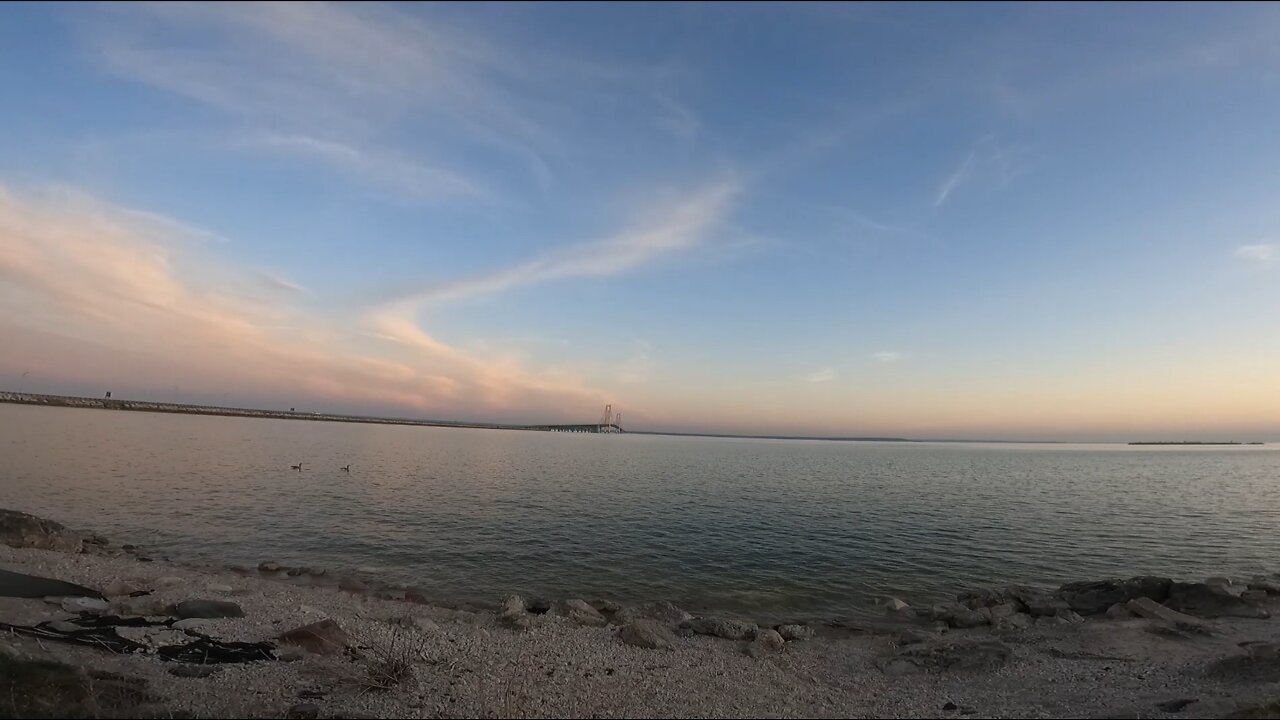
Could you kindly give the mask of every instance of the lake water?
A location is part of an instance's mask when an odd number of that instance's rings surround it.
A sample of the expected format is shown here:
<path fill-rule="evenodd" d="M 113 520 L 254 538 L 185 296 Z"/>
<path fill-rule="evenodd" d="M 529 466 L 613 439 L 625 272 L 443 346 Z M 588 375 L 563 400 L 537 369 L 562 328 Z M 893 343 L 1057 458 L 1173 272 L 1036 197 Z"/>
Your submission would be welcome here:
<path fill-rule="evenodd" d="M 1194 448 L 1105 445 L 907 444 L 594 435 L 368 425 L 18 406 L 0 404 L 0 507 L 25 510 L 193 564 L 274 560 L 341 570 L 373 565 L 388 580 L 421 586 L 440 599 L 495 602 L 511 590 L 550 597 L 610 597 L 624 601 L 666 599 L 694 608 L 716 608 L 768 618 L 867 617 L 880 595 L 929 602 L 966 587 L 1015 582 L 1043 584 L 1144 573 L 1189 577 L 1280 571 L 1280 454 L 1274 446 Z"/>

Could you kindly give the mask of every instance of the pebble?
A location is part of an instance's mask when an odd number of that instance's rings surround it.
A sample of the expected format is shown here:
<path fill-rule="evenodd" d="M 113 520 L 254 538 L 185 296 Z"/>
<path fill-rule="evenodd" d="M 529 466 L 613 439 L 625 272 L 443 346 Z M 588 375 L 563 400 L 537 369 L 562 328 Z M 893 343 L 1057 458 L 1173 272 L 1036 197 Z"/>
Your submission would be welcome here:
<path fill-rule="evenodd" d="M 233 592 L 234 588 L 230 585 L 216 584 L 211 584 L 206 587 L 211 592 L 218 593 L 222 593 L 224 594 Z"/>
<path fill-rule="evenodd" d="M 264 561 L 258 564 L 258 570 L 262 572 L 277 572 L 283 568 L 279 563 L 272 561 Z"/>
<path fill-rule="evenodd" d="M 70 597 L 61 599 L 60 605 L 64 611 L 73 613 L 88 612 L 97 614 L 105 612 L 109 609 L 109 605 L 107 601 L 101 599 L 84 597 Z"/>

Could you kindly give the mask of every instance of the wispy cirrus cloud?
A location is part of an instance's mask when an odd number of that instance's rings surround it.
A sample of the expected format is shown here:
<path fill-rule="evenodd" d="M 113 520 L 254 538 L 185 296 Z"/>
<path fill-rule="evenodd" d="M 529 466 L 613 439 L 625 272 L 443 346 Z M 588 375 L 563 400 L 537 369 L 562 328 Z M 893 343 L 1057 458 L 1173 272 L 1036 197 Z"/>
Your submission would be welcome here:
<path fill-rule="evenodd" d="M 729 178 L 715 183 L 684 199 L 646 212 L 643 220 L 631 228 L 607 239 L 571 246 L 550 252 L 542 257 L 479 276 L 421 287 L 396 299 L 392 305 L 415 307 L 504 292 L 516 288 L 563 279 L 611 276 L 636 269 L 665 256 L 688 250 L 702 243 L 729 210 L 741 189 L 737 178 Z"/>
<path fill-rule="evenodd" d="M 988 180 L 1003 184 L 1008 182 L 1022 172 L 1021 152 L 1001 145 L 994 136 L 986 136 L 975 142 L 956 168 L 946 175 L 939 184 L 933 203 L 934 208 L 939 208 L 951 198 L 954 193 L 963 187 L 981 180 Z"/>
<path fill-rule="evenodd" d="M 1264 243 L 1258 244 L 1243 245 L 1236 248 L 1233 253 L 1237 258 L 1257 263 L 1268 264 L 1280 260 L 1280 243 Z"/>
<path fill-rule="evenodd" d="M 900 361 L 903 357 L 902 353 L 895 351 L 878 351 L 880 352 L 873 353 L 871 357 L 878 362 L 886 364 Z"/>
<path fill-rule="evenodd" d="M 252 140 L 249 144 L 310 160 L 329 166 L 366 183 L 386 190 L 410 200 L 421 201 L 461 198 L 485 199 L 489 194 L 472 181 L 455 172 L 418 163 L 389 152 L 373 152 L 337 142 L 319 139 L 304 135 L 269 135 Z"/>

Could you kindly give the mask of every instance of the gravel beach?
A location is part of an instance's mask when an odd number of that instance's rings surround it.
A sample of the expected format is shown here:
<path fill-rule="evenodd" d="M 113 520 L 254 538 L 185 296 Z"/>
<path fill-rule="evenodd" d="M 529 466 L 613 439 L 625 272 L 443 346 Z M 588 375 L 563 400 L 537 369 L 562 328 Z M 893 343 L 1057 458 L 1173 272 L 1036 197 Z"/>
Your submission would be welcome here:
<path fill-rule="evenodd" d="M 228 642 L 272 642 L 277 660 L 203 665 L 169 661 L 152 652 L 125 654 L 11 630 L 0 637 L 0 653 L 9 668 L 41 661 L 65 663 L 86 679 L 93 693 L 67 696 L 90 716 L 217 717 L 1128 717 L 1278 717 L 1280 696 L 1280 623 L 1264 617 L 1280 609 L 1280 597 L 1239 583 L 1229 586 L 1232 598 L 1246 593 L 1248 617 L 1193 618 L 1140 598 L 1127 606 L 1152 618 L 1115 608 L 1088 616 L 991 594 L 968 595 L 966 607 L 901 610 L 892 616 L 901 629 L 859 632 L 856 628 L 756 628 L 749 619 L 672 617 L 673 608 L 630 608 L 556 600 L 548 613 L 520 598 L 494 598 L 496 610 L 456 610 L 403 599 L 405 592 L 290 584 L 283 569 L 202 571 L 95 545 L 80 553 L 0 545 L 0 569 L 104 590 L 109 614 L 154 613 L 153 621 L 173 620 L 175 608 L 199 615 L 227 605 L 182 603 L 199 599 L 234 604 L 244 616 L 181 620 L 174 626 L 117 628 L 147 647 L 179 643 L 201 636 Z M 1 597 L 0 622 L 22 627 L 83 617 L 52 599 Z M 331 653 L 321 654 L 278 640 L 286 632 L 324 620 L 341 630 Z M 18 673 L 10 673 L 11 716 L 40 717 L 40 686 L 22 686 Z M 1075 608 L 1118 591 L 1111 586 L 1077 589 L 1063 594 Z M 94 696 L 122 683 L 133 689 L 126 701 Z M 980 617 L 968 628 L 968 606 Z"/>

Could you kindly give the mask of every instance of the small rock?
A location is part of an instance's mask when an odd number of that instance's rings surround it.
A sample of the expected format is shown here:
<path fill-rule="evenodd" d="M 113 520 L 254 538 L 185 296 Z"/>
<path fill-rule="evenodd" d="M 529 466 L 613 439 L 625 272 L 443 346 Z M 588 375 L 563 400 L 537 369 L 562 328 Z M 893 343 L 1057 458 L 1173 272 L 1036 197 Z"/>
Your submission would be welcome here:
<path fill-rule="evenodd" d="M 1018 611 L 1016 605 L 1009 603 L 997 605 L 990 607 L 990 612 L 992 623 L 995 624 L 998 620 L 1015 615 Z"/>
<path fill-rule="evenodd" d="M 210 676 L 220 671 L 221 667 L 214 665 L 202 665 L 183 663 L 170 666 L 168 672 L 173 675 L 178 677 L 193 678 L 201 678 Z"/>
<path fill-rule="evenodd" d="M 84 630 L 85 628 L 79 625 L 63 620 L 49 622 L 48 627 L 56 631 L 66 633 L 78 632 Z"/>
<path fill-rule="evenodd" d="M 1230 578 L 1223 576 L 1214 576 L 1206 579 L 1205 582 L 1206 585 L 1222 587 L 1228 587 L 1233 585 L 1232 581 Z"/>
<path fill-rule="evenodd" d="M 177 630 L 187 631 L 191 631 L 203 634 L 207 634 L 209 627 L 207 620 L 198 618 L 192 618 L 188 619 L 184 619 L 173 622 L 170 627 Z"/>
<path fill-rule="evenodd" d="M 801 624 L 787 624 L 778 626 L 775 629 L 784 640 L 789 641 L 802 641 L 814 638 L 814 631 L 811 627 Z"/>
<path fill-rule="evenodd" d="M 1116 603 L 1107 609 L 1105 615 L 1108 619 L 1117 620 L 1129 619 L 1135 616 L 1130 612 L 1124 604 Z"/>
<path fill-rule="evenodd" d="M 993 623 L 994 627 L 998 630 L 1015 631 L 1020 631 L 1029 628 L 1033 623 L 1033 619 L 1030 615 L 1022 613 L 1017 613 L 1012 615 L 1001 617 Z"/>
<path fill-rule="evenodd" d="M 84 552 L 84 547 L 80 538 L 59 523 L 17 511 L 0 509 L 0 543 L 16 548 L 33 548 L 75 553 Z"/>
<path fill-rule="evenodd" d="M 1025 599 L 1028 614 L 1034 617 L 1052 617 L 1061 611 L 1071 609 L 1068 603 L 1060 597 L 1043 594 L 1035 594 Z"/>
<path fill-rule="evenodd" d="M 905 602 L 897 598 L 890 598 L 885 602 L 884 607 L 891 612 L 904 612 L 910 609 L 910 606 Z"/>
<path fill-rule="evenodd" d="M 139 562 L 148 563 L 153 562 L 153 558 L 146 556 L 138 555 L 134 558 Z"/>
<path fill-rule="evenodd" d="M 550 612 L 552 605 L 550 601 L 544 598 L 532 598 L 526 604 L 526 612 L 535 615 L 542 615 Z"/>
<path fill-rule="evenodd" d="M 614 601 L 606 599 L 599 599 L 592 601 L 591 605 L 598 611 L 602 613 L 613 614 L 622 609 L 622 606 L 618 603 Z"/>
<path fill-rule="evenodd" d="M 121 549 L 127 552 L 131 552 L 137 550 L 138 546 L 131 544 L 126 543 L 121 546 Z"/>
<path fill-rule="evenodd" d="M 64 611 L 73 613 L 86 612 L 97 614 L 104 613 L 109 609 L 109 605 L 107 601 L 101 599 L 84 597 L 68 597 L 62 599 L 60 605 Z"/>
<path fill-rule="evenodd" d="M 1240 599 L 1252 604 L 1260 604 L 1266 602 L 1268 594 L 1265 590 L 1255 589 L 1250 589 L 1244 591 L 1239 594 Z"/>
<path fill-rule="evenodd" d="M 206 587 L 211 592 L 225 594 L 233 592 L 234 588 L 232 586 L 221 584 L 211 584 Z"/>
<path fill-rule="evenodd" d="M 1248 590 L 1260 590 L 1270 595 L 1280 595 L 1280 584 L 1264 576 L 1259 575 L 1252 578 L 1247 585 Z"/>
<path fill-rule="evenodd" d="M 127 596 L 142 589 L 137 585 L 126 580 L 120 579 L 115 579 L 106 585 L 103 589 L 103 595 L 106 597 L 112 597 Z"/>
<path fill-rule="evenodd" d="M 499 619 L 509 623 L 513 623 L 527 616 L 525 600 L 519 595 L 513 593 L 505 599 L 499 614 Z"/>
<path fill-rule="evenodd" d="M 241 575 L 245 575 L 251 573 L 251 569 L 247 566 L 236 564 L 232 564 L 227 566 L 230 571 L 237 574 Z"/>
<path fill-rule="evenodd" d="M 763 655 L 780 652 L 784 649 L 785 642 L 781 635 L 775 630 L 769 629 L 758 633 L 755 639 L 748 648 L 748 654 L 754 657 L 759 657 Z"/>
<path fill-rule="evenodd" d="M 1258 618 L 1269 618 L 1269 612 L 1238 597 L 1230 586 L 1195 583 L 1174 583 L 1170 590 L 1169 597 L 1165 604 L 1175 610 L 1204 618 L 1231 617 Z"/>
<path fill-rule="evenodd" d="M 1189 705 L 1198 702 L 1198 698 L 1184 698 L 1160 702 L 1156 704 L 1157 708 L 1165 712 L 1171 713 L 1175 713 L 1179 712 Z"/>
<path fill-rule="evenodd" d="M 1068 604 L 1072 610 L 1084 615 L 1101 614 L 1114 603 L 1126 603 L 1132 599 L 1145 597 L 1157 602 L 1164 602 L 1169 595 L 1173 582 L 1168 578 L 1144 576 L 1135 578 L 1073 583 L 1064 585 L 1058 590 L 1059 594 Z"/>
<path fill-rule="evenodd" d="M 958 709 L 958 706 L 952 702 L 948 702 L 944 704 L 942 709 L 945 711 L 954 711 Z"/>
<path fill-rule="evenodd" d="M 604 626 L 609 622 L 593 607 L 581 599 L 570 599 L 563 602 L 561 612 L 565 616 L 581 625 L 588 626 Z"/>
<path fill-rule="evenodd" d="M 682 625 L 692 619 L 692 615 L 682 609 L 667 601 L 660 601 L 632 607 L 625 607 L 617 612 L 614 620 L 620 624 L 625 624 L 638 619 L 652 619 L 672 628 Z"/>
<path fill-rule="evenodd" d="M 347 646 L 349 639 L 346 633 L 337 622 L 331 619 L 325 619 L 281 634 L 278 639 L 283 644 L 296 646 L 315 654 L 328 655 L 340 652 Z"/>
<path fill-rule="evenodd" d="M 945 619 L 948 625 L 955 628 L 972 628 L 990 624 L 990 618 L 989 609 L 985 608 L 974 610 L 963 607 L 958 607 L 950 616 Z"/>
<path fill-rule="evenodd" d="M 315 567 L 309 567 L 308 570 L 308 574 L 314 577 L 318 577 L 326 575 L 327 571 L 325 568 Z"/>
<path fill-rule="evenodd" d="M 294 720 L 311 720 L 319 717 L 320 711 L 319 706 L 313 703 L 300 703 L 292 706 L 285 713 L 286 718 Z"/>
<path fill-rule="evenodd" d="M 356 578 L 345 578 L 339 582 L 339 589 L 345 591 L 358 593 L 368 591 L 368 585 L 362 581 Z"/>
<path fill-rule="evenodd" d="M 1054 618 L 1058 624 L 1068 624 L 1072 625 L 1082 623 L 1086 620 L 1079 614 L 1072 610 L 1062 610 L 1057 613 Z"/>
<path fill-rule="evenodd" d="M 730 618 L 701 617 L 691 620 L 687 624 L 695 634 L 713 636 L 731 640 L 740 640 L 751 639 L 756 635 L 758 628 L 756 624 Z"/>
<path fill-rule="evenodd" d="M 1178 626 L 1198 626 L 1203 625 L 1203 621 L 1198 618 L 1179 612 L 1147 598 L 1138 598 L 1128 602 L 1125 606 L 1129 612 L 1142 617 L 1159 620 Z"/>
<path fill-rule="evenodd" d="M 175 608 L 175 615 L 183 619 L 196 618 L 233 618 L 244 617 L 244 613 L 241 607 L 236 603 L 228 601 L 206 600 L 191 600 L 178 603 Z"/>
<path fill-rule="evenodd" d="M 650 649 L 671 649 L 677 640 L 669 628 L 663 624 L 651 619 L 637 619 L 623 626 L 619 632 L 619 637 L 624 643 L 638 647 Z"/>
<path fill-rule="evenodd" d="M 259 563 L 258 570 L 262 572 L 277 572 L 284 568 L 279 563 L 272 561 L 264 561 Z"/>
<path fill-rule="evenodd" d="M 327 695 L 324 691 L 313 689 L 304 689 L 297 692 L 297 697 L 301 699 L 322 699 Z"/>
<path fill-rule="evenodd" d="M 297 577 L 307 573 L 308 569 L 304 567 L 291 567 L 286 570 L 286 575 L 290 577 Z"/>

